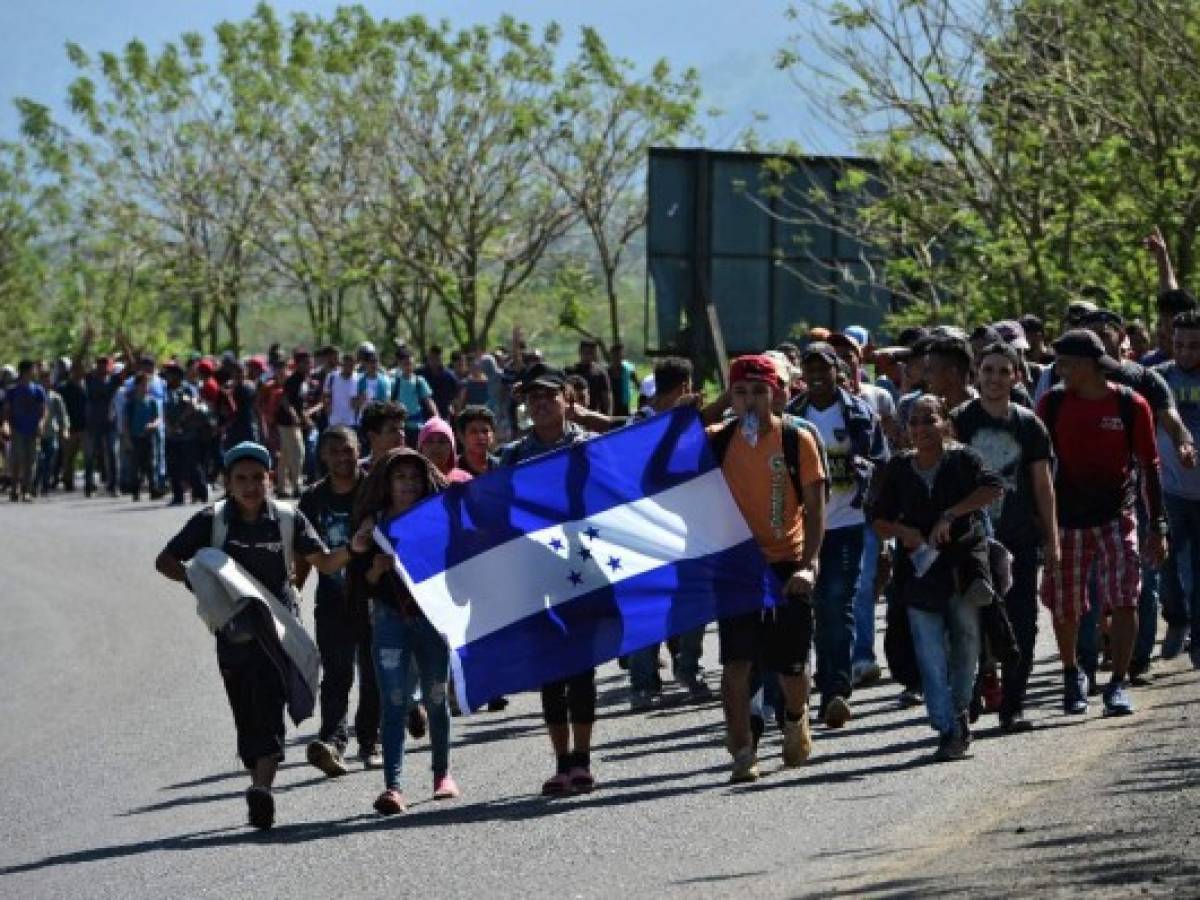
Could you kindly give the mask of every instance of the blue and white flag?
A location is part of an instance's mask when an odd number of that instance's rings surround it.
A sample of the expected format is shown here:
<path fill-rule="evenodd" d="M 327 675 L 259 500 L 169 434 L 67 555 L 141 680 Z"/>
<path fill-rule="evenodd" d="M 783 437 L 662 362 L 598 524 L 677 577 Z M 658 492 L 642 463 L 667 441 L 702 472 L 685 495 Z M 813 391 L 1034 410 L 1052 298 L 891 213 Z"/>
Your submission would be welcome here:
<path fill-rule="evenodd" d="M 495 696 L 533 689 L 718 619 L 772 607 L 780 601 L 781 588 L 750 532 L 711 453 L 698 414 L 682 408 L 448 489 L 384 525 L 376 537 L 394 549 L 399 571 L 423 612 L 449 645 L 460 705 L 473 710 Z"/>

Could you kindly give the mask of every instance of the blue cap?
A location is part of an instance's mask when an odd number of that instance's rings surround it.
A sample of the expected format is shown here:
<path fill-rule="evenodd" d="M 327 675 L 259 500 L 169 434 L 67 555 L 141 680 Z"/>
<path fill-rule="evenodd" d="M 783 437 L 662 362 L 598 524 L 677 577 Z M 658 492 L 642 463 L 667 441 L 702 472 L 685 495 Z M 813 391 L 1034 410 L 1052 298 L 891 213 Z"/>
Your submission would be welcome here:
<path fill-rule="evenodd" d="M 246 459 L 250 459 L 259 463 L 270 471 L 271 465 L 271 457 L 269 451 L 261 444 L 250 441 L 244 441 L 227 450 L 223 457 L 223 471 L 229 471 L 236 462 Z"/>
<path fill-rule="evenodd" d="M 860 325 L 850 325 L 843 329 L 843 333 L 857 342 L 861 348 L 865 348 L 869 341 L 869 333 L 866 328 Z"/>

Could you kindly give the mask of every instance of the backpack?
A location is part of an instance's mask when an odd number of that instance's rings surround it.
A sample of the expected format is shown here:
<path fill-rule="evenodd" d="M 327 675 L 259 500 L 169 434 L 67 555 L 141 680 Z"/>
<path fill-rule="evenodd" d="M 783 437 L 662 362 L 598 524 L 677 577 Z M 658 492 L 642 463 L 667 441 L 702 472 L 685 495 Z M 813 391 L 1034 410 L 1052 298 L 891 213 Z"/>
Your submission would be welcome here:
<path fill-rule="evenodd" d="M 1125 433 L 1130 459 L 1134 457 L 1135 406 L 1132 389 L 1123 385 L 1110 382 L 1110 386 L 1117 392 L 1119 414 Z M 1065 388 L 1060 385 L 1054 387 L 1046 393 L 1044 422 L 1057 455 L 1058 445 L 1056 433 L 1056 423 L 1065 395 Z"/>
<path fill-rule="evenodd" d="M 815 428 L 805 420 L 789 415 L 783 415 L 781 419 L 783 427 L 782 442 L 786 466 L 790 475 L 798 504 L 803 504 L 803 486 L 800 479 L 800 449 L 799 432 L 803 427 L 814 439 L 821 459 L 826 497 L 828 499 L 831 492 L 831 482 L 828 463 L 824 446 Z M 718 467 L 722 465 L 730 444 L 738 427 L 738 419 L 730 419 L 713 434 L 710 440 L 710 445 Z"/>
<path fill-rule="evenodd" d="M 285 567 L 290 581 L 294 574 L 293 546 L 295 527 L 295 508 L 267 497 L 266 502 L 279 524 Z M 228 500 L 221 500 L 214 504 L 214 515 L 210 538 L 210 546 L 223 550 L 228 531 L 224 513 Z"/>

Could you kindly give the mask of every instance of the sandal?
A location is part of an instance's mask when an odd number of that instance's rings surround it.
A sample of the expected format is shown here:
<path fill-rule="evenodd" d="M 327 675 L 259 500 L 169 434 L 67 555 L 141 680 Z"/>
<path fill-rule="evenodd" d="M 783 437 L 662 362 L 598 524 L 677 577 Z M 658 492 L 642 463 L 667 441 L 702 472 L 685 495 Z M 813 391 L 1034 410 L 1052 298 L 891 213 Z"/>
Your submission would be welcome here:
<path fill-rule="evenodd" d="M 570 785 L 572 790 L 577 792 L 584 793 L 590 792 L 596 788 L 596 780 L 588 768 L 578 766 L 571 769 L 569 775 Z"/>
<path fill-rule="evenodd" d="M 566 773 L 557 773 L 545 782 L 542 787 L 542 794 L 555 796 L 569 793 L 572 787 L 570 775 Z"/>

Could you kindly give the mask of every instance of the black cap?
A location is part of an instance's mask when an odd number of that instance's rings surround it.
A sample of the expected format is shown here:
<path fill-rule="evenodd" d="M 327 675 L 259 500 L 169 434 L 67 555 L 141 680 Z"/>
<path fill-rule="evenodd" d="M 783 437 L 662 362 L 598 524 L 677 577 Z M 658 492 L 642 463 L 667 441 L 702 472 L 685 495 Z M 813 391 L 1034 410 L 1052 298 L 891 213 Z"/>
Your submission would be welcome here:
<path fill-rule="evenodd" d="M 1107 309 L 1098 309 L 1085 314 L 1080 323 L 1086 326 L 1091 325 L 1112 326 L 1120 329 L 1124 328 L 1124 319 L 1117 313 Z"/>
<path fill-rule="evenodd" d="M 996 327 L 987 324 L 978 326 L 971 332 L 970 337 L 971 343 L 980 342 L 985 345 L 1004 342 L 1004 338 Z"/>
<path fill-rule="evenodd" d="M 815 341 L 806 346 L 801 354 L 801 362 L 802 364 L 812 358 L 819 358 L 829 365 L 837 367 L 839 359 L 835 349 L 831 344 L 821 341 Z"/>
<path fill-rule="evenodd" d="M 542 387 L 560 391 L 566 383 L 566 377 L 563 371 L 546 365 L 542 363 L 536 363 L 521 373 L 520 382 L 524 389 L 528 390 L 534 387 Z"/>
<path fill-rule="evenodd" d="M 1026 334 L 1035 333 L 1044 333 L 1044 325 L 1041 319 L 1033 314 L 1025 314 L 1020 317 L 1019 323 Z"/>
<path fill-rule="evenodd" d="M 1085 328 L 1078 328 L 1067 331 L 1052 344 L 1057 356 L 1061 356 L 1095 359 L 1106 371 L 1115 371 L 1120 368 L 1119 363 L 1107 355 L 1103 344 L 1098 336 L 1093 332 Z"/>
<path fill-rule="evenodd" d="M 896 338 L 898 344 L 910 348 L 917 342 L 922 339 L 928 337 L 929 333 L 927 328 L 920 326 L 914 326 L 903 329 Z"/>
<path fill-rule="evenodd" d="M 1097 310 L 1098 308 L 1095 303 L 1085 299 L 1075 299 L 1068 304 L 1066 314 L 1066 321 L 1070 326 L 1078 325 L 1086 315 Z"/>

